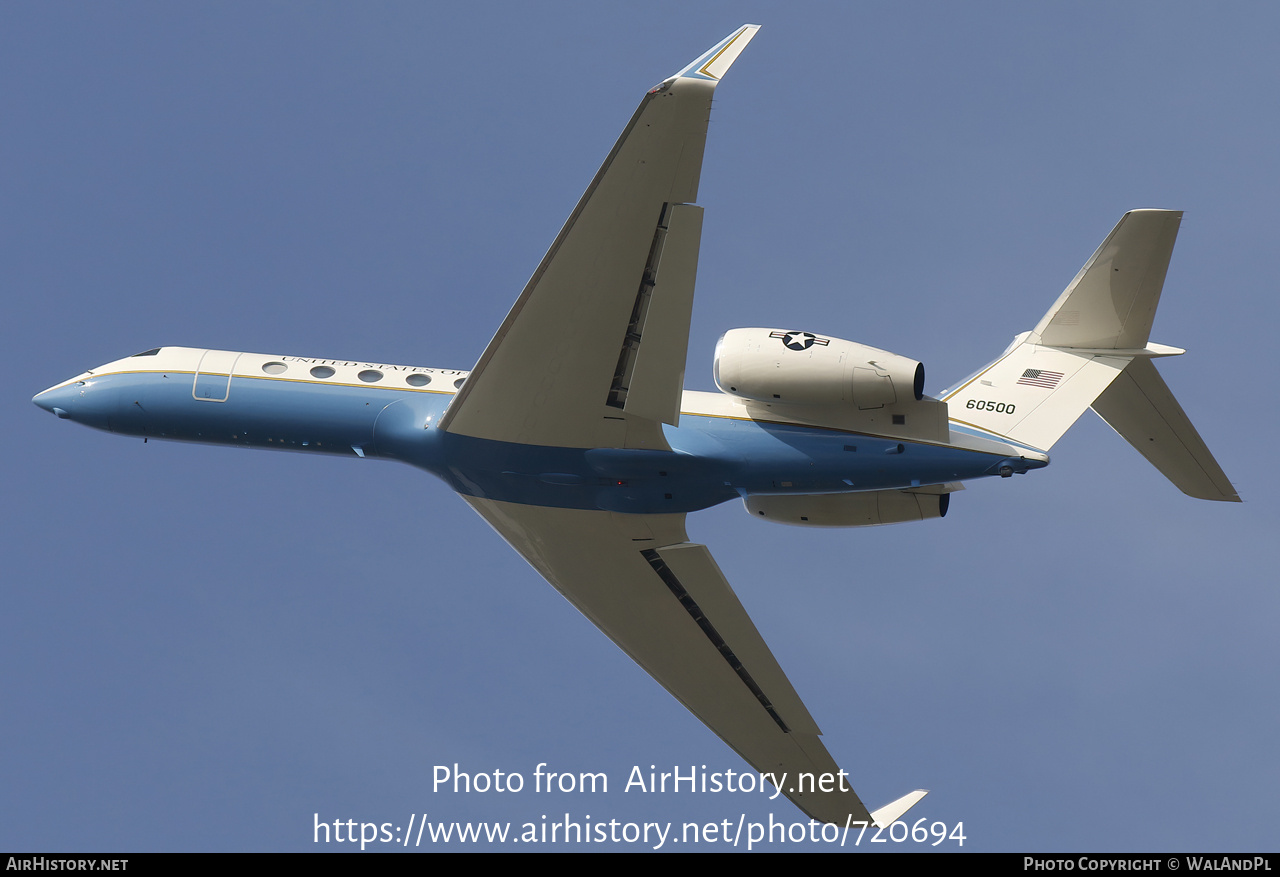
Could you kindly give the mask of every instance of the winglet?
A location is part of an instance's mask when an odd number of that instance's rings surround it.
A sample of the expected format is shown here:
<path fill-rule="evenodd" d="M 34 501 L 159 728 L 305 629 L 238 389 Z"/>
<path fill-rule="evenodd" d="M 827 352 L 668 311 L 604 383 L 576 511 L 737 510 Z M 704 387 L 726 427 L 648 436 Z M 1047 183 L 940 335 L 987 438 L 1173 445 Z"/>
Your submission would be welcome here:
<path fill-rule="evenodd" d="M 871 817 L 873 822 L 877 827 L 884 828 L 901 818 L 906 812 L 928 794 L 928 790 L 916 790 L 872 812 Z"/>
<path fill-rule="evenodd" d="M 748 24 L 743 26 L 699 57 L 671 78 L 687 78 L 708 79 L 714 81 L 720 80 L 761 27 L 757 25 Z"/>

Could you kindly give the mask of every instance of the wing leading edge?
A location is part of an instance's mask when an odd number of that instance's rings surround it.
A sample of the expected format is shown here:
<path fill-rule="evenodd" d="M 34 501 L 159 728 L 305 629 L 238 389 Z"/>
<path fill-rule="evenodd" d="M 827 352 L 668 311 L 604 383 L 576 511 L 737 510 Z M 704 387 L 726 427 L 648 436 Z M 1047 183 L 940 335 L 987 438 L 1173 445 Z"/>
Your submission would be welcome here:
<path fill-rule="evenodd" d="M 441 421 L 440 428 L 459 434 L 494 440 L 557 447 L 626 447 L 668 449 L 659 424 L 678 422 L 702 218 L 696 199 L 711 103 L 716 84 L 759 28 L 747 24 L 674 76 L 649 91 Z"/>

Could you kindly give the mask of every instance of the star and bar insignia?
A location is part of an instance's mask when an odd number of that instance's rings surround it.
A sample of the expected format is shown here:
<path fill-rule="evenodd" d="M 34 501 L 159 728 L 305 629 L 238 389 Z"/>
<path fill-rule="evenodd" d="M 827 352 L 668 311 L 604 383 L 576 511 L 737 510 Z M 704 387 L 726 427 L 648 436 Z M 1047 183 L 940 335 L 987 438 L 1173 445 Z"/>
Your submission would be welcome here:
<path fill-rule="evenodd" d="M 808 349 L 814 345 L 828 346 L 830 339 L 820 338 L 811 333 L 800 331 L 775 331 L 770 333 L 769 337 L 780 339 L 788 349 L 799 351 Z"/>

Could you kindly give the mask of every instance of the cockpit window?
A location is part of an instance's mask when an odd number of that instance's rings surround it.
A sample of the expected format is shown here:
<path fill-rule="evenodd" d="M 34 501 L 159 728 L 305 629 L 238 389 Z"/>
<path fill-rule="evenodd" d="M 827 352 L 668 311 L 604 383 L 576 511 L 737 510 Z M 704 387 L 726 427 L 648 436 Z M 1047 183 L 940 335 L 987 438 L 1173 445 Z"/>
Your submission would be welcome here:
<path fill-rule="evenodd" d="M 156 355 L 160 352 L 162 348 L 156 348 L 135 354 L 130 358 L 146 356 L 152 356 Z"/>

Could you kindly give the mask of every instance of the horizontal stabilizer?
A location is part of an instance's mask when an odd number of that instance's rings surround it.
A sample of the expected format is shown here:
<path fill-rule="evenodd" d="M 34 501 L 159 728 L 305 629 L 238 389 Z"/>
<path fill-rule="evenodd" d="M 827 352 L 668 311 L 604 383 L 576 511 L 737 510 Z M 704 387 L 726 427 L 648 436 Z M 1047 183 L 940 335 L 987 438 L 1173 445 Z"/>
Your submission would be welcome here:
<path fill-rule="evenodd" d="M 1091 406 L 1095 411 L 1177 487 L 1189 496 L 1209 500 L 1239 502 L 1240 498 L 1214 457 L 1150 360 L 1134 360 Z"/>
<path fill-rule="evenodd" d="M 1225 479 L 1150 363 L 1150 358 L 1177 355 L 1184 350 L 1148 342 L 1182 216 L 1180 211 L 1144 209 L 1127 212 L 1031 332 L 1020 334 L 1000 358 L 944 396 L 952 423 L 1046 452 L 1093 403 L 1123 374 L 1150 376 L 1151 391 L 1162 390 L 1170 405 L 1158 406 L 1160 411 L 1177 412 L 1186 428 L 1173 429 L 1171 435 L 1189 433 L 1204 451 L 1200 458 L 1193 454 L 1187 460 L 1208 459 L 1225 485 Z M 1197 463 L 1193 467 L 1169 462 L 1175 471 L 1209 471 Z M 1117 390 L 1114 399 L 1142 396 L 1142 392 Z M 1100 403 L 1110 411 L 1125 403 Z M 1181 488 L 1183 481 L 1161 468 Z"/>
<path fill-rule="evenodd" d="M 916 790 L 878 809 L 871 814 L 872 822 L 878 827 L 884 828 L 901 818 L 912 807 L 928 794 L 928 790 Z"/>
<path fill-rule="evenodd" d="M 1076 348 L 1144 348 L 1148 340 L 1182 217 L 1181 211 L 1157 210 L 1133 210 L 1124 216 L 1034 329 L 1033 340 L 1046 346 Z"/>

